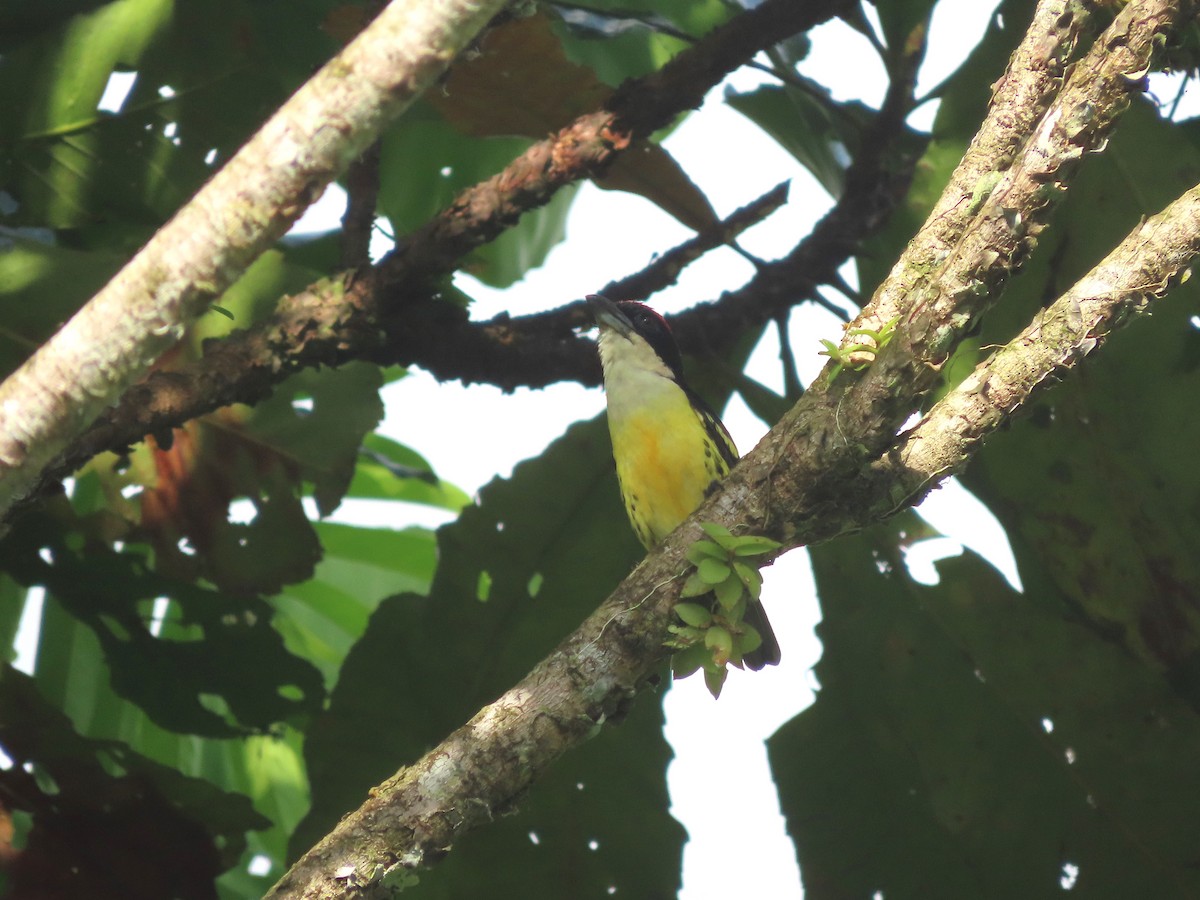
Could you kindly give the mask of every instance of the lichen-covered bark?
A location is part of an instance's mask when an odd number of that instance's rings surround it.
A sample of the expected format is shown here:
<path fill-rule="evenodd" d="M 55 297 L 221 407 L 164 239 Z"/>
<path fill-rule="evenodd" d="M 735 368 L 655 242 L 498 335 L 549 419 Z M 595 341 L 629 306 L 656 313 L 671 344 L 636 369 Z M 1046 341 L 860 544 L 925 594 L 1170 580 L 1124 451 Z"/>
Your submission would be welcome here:
<path fill-rule="evenodd" d="M 382 127 L 432 82 L 507 0 L 394 0 L 367 29 L 295 94 L 209 183 L 154 237 L 114 279 L 0 387 L 0 515 L 26 493 L 52 458 L 183 334 L 184 326 L 287 229 L 324 188 L 375 139 Z"/>
<path fill-rule="evenodd" d="M 895 449 L 872 466 L 871 479 L 886 485 L 896 507 L 914 505 L 941 479 L 962 469 L 976 448 L 1018 409 L 1026 405 L 1032 395 L 1095 351 L 1116 327 L 1130 323 L 1184 278 L 1200 252 L 1200 188 L 1198 184 L 1160 213 L 1137 226 L 1118 247 L 1006 345 L 995 352 L 930 410 Z"/>
<path fill-rule="evenodd" d="M 973 146 L 992 146 L 1001 157 L 993 159 L 985 190 L 971 197 L 956 193 L 949 205 L 960 219 L 957 238 L 947 245 L 945 200 L 938 206 L 853 326 L 877 328 L 891 319 L 897 322 L 895 335 L 864 372 L 833 375 L 830 367 L 780 423 L 781 430 L 798 435 L 794 442 L 776 447 L 776 453 L 791 463 L 781 479 L 780 458 L 765 458 L 759 468 L 744 464 L 738 470 L 751 484 L 778 478 L 777 491 L 795 491 L 795 519 L 785 530 L 807 531 L 812 515 L 834 522 L 845 516 L 843 507 L 862 508 L 857 499 L 845 496 L 845 485 L 862 463 L 886 452 L 904 422 L 938 380 L 938 368 L 999 294 L 1008 277 L 1020 266 L 1068 185 L 1079 157 L 1098 148 L 1128 102 L 1128 92 L 1140 84 L 1158 47 L 1180 13 L 1180 3 L 1169 0 L 1144 0 L 1128 4 L 1074 67 L 1052 103 L 1040 92 L 1023 92 L 1046 107 L 1015 156 L 1010 156 L 1006 143 L 979 137 Z M 1037 33 L 1046 23 L 1041 11 L 1055 3 L 1044 0 L 1017 57 L 1033 48 L 1044 62 L 1033 66 L 1029 78 L 1040 80 L 1049 61 L 1059 59 L 1079 29 L 1059 16 L 1049 33 Z M 982 129 L 1007 128 L 1007 119 L 989 115 Z M 961 192 L 956 176 L 946 192 Z M 969 153 L 963 164 L 980 165 Z M 1008 78 L 1020 78 L 1020 72 L 1010 67 Z"/>

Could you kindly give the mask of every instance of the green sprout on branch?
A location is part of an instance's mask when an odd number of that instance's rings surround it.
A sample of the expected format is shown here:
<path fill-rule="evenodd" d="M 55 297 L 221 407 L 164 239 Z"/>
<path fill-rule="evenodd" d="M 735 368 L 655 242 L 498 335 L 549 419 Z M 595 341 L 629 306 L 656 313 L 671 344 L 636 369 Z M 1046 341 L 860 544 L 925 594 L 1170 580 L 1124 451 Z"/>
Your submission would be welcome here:
<path fill-rule="evenodd" d="M 894 334 L 899 319 L 896 315 L 877 330 L 866 328 L 851 328 L 846 331 L 846 339 L 866 338 L 867 342 L 855 342 L 842 346 L 824 338 L 819 342 L 826 348 L 817 354 L 828 356 L 835 364 L 830 375 L 830 381 L 834 380 L 844 369 L 859 371 L 866 369 L 874 360 L 878 352 L 888 345 Z"/>

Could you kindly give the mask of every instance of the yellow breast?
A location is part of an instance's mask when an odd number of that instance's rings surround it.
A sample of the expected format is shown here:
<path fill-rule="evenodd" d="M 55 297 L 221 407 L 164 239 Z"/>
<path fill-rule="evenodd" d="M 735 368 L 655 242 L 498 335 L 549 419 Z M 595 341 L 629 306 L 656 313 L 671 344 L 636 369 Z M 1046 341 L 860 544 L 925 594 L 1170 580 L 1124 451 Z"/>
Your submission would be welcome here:
<path fill-rule="evenodd" d="M 617 470 L 627 511 L 641 542 L 648 547 L 661 541 L 701 504 L 710 485 L 725 474 L 723 461 L 708 440 L 703 425 L 680 390 L 678 402 L 650 404 L 619 422 L 609 421 Z"/>

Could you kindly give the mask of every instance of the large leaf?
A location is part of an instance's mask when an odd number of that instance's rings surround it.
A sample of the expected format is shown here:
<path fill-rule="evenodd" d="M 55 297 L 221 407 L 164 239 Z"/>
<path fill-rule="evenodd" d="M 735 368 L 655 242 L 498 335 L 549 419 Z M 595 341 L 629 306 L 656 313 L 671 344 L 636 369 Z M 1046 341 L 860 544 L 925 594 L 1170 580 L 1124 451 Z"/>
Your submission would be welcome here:
<path fill-rule="evenodd" d="M 800 87 L 768 85 L 743 94 L 728 92 L 725 101 L 758 125 L 807 168 L 831 196 L 838 197 L 842 192 L 846 167 L 860 144 L 859 128 L 869 120 L 869 111 L 860 104 L 837 104 L 827 96 L 819 97 Z M 823 90 L 815 85 L 813 90 Z"/>
<path fill-rule="evenodd" d="M 204 781 L 186 777 L 133 751 L 119 742 L 89 739 L 78 734 L 68 719 L 45 701 L 31 678 L 6 666 L 0 667 L 0 745 L 10 762 L 0 774 L 6 808 L 32 815 L 32 828 L 23 847 L 6 860 L 9 898 L 88 897 L 105 900 L 172 897 L 201 898 L 212 896 L 213 878 L 240 856 L 247 830 L 268 825 L 245 797 L 229 794 Z"/>
<path fill-rule="evenodd" d="M 383 416 L 377 391 L 382 382 L 378 368 L 358 362 L 333 370 L 303 370 L 280 385 L 270 399 L 252 409 L 228 408 L 174 430 L 168 447 L 155 443 L 134 454 L 134 465 L 127 473 L 115 474 L 110 466 L 96 465 L 97 474 L 108 482 L 145 486 L 140 497 L 140 521 L 134 532 L 151 542 L 157 551 L 157 569 L 188 580 L 203 576 L 224 590 L 241 594 L 270 593 L 309 577 L 320 555 L 319 543 L 300 500 L 301 486 L 311 484 L 321 514 L 334 511 L 352 481 L 361 441 Z M 231 516 L 234 500 L 247 501 L 253 516 Z"/>
<path fill-rule="evenodd" d="M 123 265 L 123 258 L 114 254 L 99 252 L 81 252 L 18 236 L 7 237 L 0 233 L 0 306 L 3 310 L 3 322 L 0 326 L 0 377 L 6 376 L 19 365 L 68 318 L 72 315 L 85 299 L 102 286 Z"/>
<path fill-rule="evenodd" d="M 313 726 L 306 750 L 313 787 L 313 811 L 295 837 L 293 854 L 306 849 L 401 763 L 413 760 L 526 673 L 601 600 L 640 554 L 619 503 L 607 433 L 602 419 L 574 426 L 538 459 L 518 465 L 511 480 L 494 482 L 482 491 L 480 503 L 439 532 L 439 565 L 429 597 L 406 593 L 383 602 L 373 616 L 366 634 L 348 657 L 328 712 Z M 605 896 L 610 886 L 648 896 L 671 894 L 677 886 L 682 830 L 667 816 L 664 773 L 669 754 L 661 733 L 661 715 L 656 704 L 641 703 L 627 721 L 560 762 L 523 805 L 523 815 L 501 820 L 470 838 L 416 888 L 422 896 L 562 896 Z M 359 723 L 370 721 L 373 739 L 363 742 Z"/>
<path fill-rule="evenodd" d="M 53 598 L 91 629 L 100 642 L 114 691 L 136 703 L 162 727 L 192 734 L 232 736 L 317 709 L 324 697 L 319 674 L 312 666 L 287 652 L 278 633 L 271 626 L 271 610 L 260 598 L 234 598 L 203 587 L 165 577 L 151 570 L 143 550 L 128 546 L 117 552 L 99 544 L 90 523 L 74 523 L 60 510 L 62 524 L 41 512 L 27 514 L 1 545 L 6 569 L 21 585 L 43 585 Z M 151 619 L 157 598 L 165 598 L 171 605 L 158 633 Z M 55 653 L 70 650 L 43 642 L 42 649 Z"/>
<path fill-rule="evenodd" d="M 560 7 L 557 11 L 563 20 L 557 25 L 568 57 L 593 69 L 608 84 L 615 87 L 627 79 L 655 71 L 698 38 L 729 18 L 735 9 L 720 0 L 598 0 L 584 5 Z"/>
<path fill-rule="evenodd" d="M 100 152 L 97 107 L 111 73 L 117 65 L 135 65 L 170 18 L 172 5 L 168 0 L 116 0 L 86 15 L 79 15 L 49 28 L 45 33 L 6 54 L 0 64 L 0 135 L 6 136 L 0 147 L 0 181 L 19 204 L 20 221 L 33 221 L 58 227 L 83 224 L 92 213 L 88 196 Z"/>
<path fill-rule="evenodd" d="M 908 519 L 812 550 L 824 616 L 819 632 L 825 653 L 815 670 L 822 686 L 814 706 L 783 727 L 769 742 L 770 756 L 808 893 L 817 897 L 1032 898 L 1061 896 L 1063 877 L 1074 878 L 1073 894 L 1089 898 L 1192 897 L 1200 890 L 1192 825 L 1200 811 L 1200 773 L 1192 763 L 1200 721 L 1163 678 L 1071 615 L 1046 578 L 1026 578 L 1026 594 L 1015 593 L 996 572 L 971 554 L 939 565 L 940 585 L 927 587 L 908 578 L 898 548 L 919 525 Z"/>
<path fill-rule="evenodd" d="M 433 95 L 431 102 L 456 129 L 473 136 L 520 136 L 539 139 L 564 127 L 580 115 L 600 108 L 612 92 L 590 68 L 568 61 L 547 17 L 541 15 L 511 21 L 487 33 L 474 57 L 462 60 L 453 69 L 443 91 Z M 706 198 L 664 148 L 657 144 L 644 142 L 626 149 L 596 182 L 602 188 L 628 191 L 645 197 L 696 231 L 715 225 L 718 217 Z"/>
<path fill-rule="evenodd" d="M 496 174 L 530 145 L 530 139 L 518 137 L 466 138 L 426 103 L 419 102 L 383 136 L 381 147 L 379 209 L 399 235 L 415 229 L 444 208 L 463 190 Z M 518 224 L 508 229 L 495 241 L 468 256 L 464 269 L 492 286 L 507 286 L 522 277 L 527 269 L 541 264 L 549 250 L 563 238 L 566 213 L 575 189 L 560 190 L 549 204 L 524 214 Z"/>
<path fill-rule="evenodd" d="M 355 473 L 347 492 L 348 496 L 361 499 L 398 500 L 428 505 L 458 512 L 470 502 L 470 498 L 459 488 L 441 480 L 434 474 L 427 461 L 414 450 L 378 434 L 369 434 L 364 439 Z"/>
<path fill-rule="evenodd" d="M 432 532 L 417 527 L 399 531 L 320 523 L 316 527 L 325 553 L 312 578 L 287 588 L 271 601 L 277 611 L 276 625 L 291 652 L 321 668 L 328 689 L 333 687 L 344 657 L 365 630 L 370 615 L 384 597 L 401 592 L 427 593 L 436 563 L 436 543 Z"/>
<path fill-rule="evenodd" d="M 1190 448 L 1200 445 L 1200 419 L 1182 412 L 1193 408 L 1200 384 L 1196 363 L 1200 338 L 1192 320 L 1200 303 L 1194 283 L 1176 287 L 1148 321 L 1136 322 L 1035 405 L 1031 415 L 991 440 L 968 472 L 967 482 L 996 512 L 1012 539 L 1019 567 L 1050 573 L 1055 585 L 1078 613 L 1155 669 L 1169 671 L 1190 701 L 1200 706 L 1200 584 L 1200 481 Z M 1200 178 L 1200 151 L 1143 101 L 1133 104 L 1103 155 L 1090 158 L 1031 264 L 1009 287 L 1000 306 L 987 318 L 980 340 L 984 346 L 1002 341 L 1037 315 L 1046 298 L 1059 295 L 1115 245 L 1144 216 L 1151 215 Z M 1148 145 L 1174 161 L 1170 167 L 1144 151 Z M 968 347 L 961 356 L 970 362 L 979 351 Z"/>

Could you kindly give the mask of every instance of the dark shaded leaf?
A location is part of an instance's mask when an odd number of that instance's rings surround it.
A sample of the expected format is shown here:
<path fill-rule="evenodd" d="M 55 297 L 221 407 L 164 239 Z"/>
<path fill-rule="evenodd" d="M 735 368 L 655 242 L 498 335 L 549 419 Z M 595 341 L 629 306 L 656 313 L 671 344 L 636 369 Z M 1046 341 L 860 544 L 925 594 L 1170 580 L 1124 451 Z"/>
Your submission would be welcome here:
<path fill-rule="evenodd" d="M 563 7 L 556 10 L 562 18 L 556 25 L 568 57 L 578 63 L 590 67 L 609 85 L 615 87 L 627 79 L 647 74 L 657 69 L 696 39 L 728 19 L 734 11 L 722 0 L 598 0 L 583 7 Z"/>
<path fill-rule="evenodd" d="M 1200 419 L 1192 413 L 1200 392 L 1200 373 L 1195 366 L 1200 337 L 1193 320 L 1200 300 L 1194 281 L 1175 288 L 1153 316 L 1115 335 L 1103 351 L 1043 396 L 1027 417 L 993 438 L 969 470 L 966 482 L 992 507 L 1008 531 L 1021 570 L 1045 571 L 1077 613 L 1154 669 L 1171 671 L 1182 694 L 1200 708 L 1200 480 L 1190 448 L 1200 446 Z M 1079 173 L 1075 188 L 1027 269 L 1012 283 L 979 337 L 984 345 L 1007 340 L 1016 329 L 1036 317 L 1046 298 L 1059 295 L 1124 237 L 1125 233 L 1200 179 L 1200 150 L 1163 122 L 1149 105 L 1140 101 L 1131 107 L 1104 154 L 1090 159 Z M 1149 145 L 1170 156 L 1170 167 L 1144 151 Z"/>
<path fill-rule="evenodd" d="M 812 555 L 825 617 L 818 631 L 826 652 L 815 670 L 822 686 L 815 704 L 769 740 L 770 756 L 807 890 L 813 896 L 1033 898 L 1060 896 L 1064 865 L 1078 867 L 1075 893 L 1088 898 L 1191 897 L 1200 889 L 1190 824 L 1200 812 L 1200 779 L 1188 749 L 1200 741 L 1200 722 L 1163 679 L 1079 621 L 1072 621 L 1049 583 L 1039 578 L 1018 595 L 973 554 L 940 564 L 941 584 L 927 588 L 908 579 L 898 550 L 907 521 L 814 548 Z"/>
<path fill-rule="evenodd" d="M 167 729 L 211 736 L 232 736 L 313 711 L 324 700 L 319 673 L 309 664 L 287 652 L 278 633 L 271 626 L 271 608 L 260 599 L 235 599 L 206 588 L 168 578 L 151 571 L 145 554 L 129 546 L 119 553 L 89 542 L 79 524 L 61 528 L 44 514 L 32 513 L 24 517 L 0 546 L 8 573 L 24 586 L 42 585 L 77 618 L 91 628 L 102 645 L 115 691 L 140 706 L 152 719 Z M 159 597 L 169 598 L 172 606 L 157 636 L 151 630 L 151 610 Z"/>
<path fill-rule="evenodd" d="M 820 100 L 798 87 L 767 85 L 744 94 L 726 93 L 726 102 L 760 127 L 805 166 L 830 195 L 836 198 L 841 194 L 844 184 L 845 169 L 858 142 L 857 127 L 867 122 L 868 110 L 859 104 L 851 105 L 836 104 L 830 99 Z"/>
<path fill-rule="evenodd" d="M 215 875 L 236 861 L 245 845 L 245 832 L 269 825 L 243 796 L 226 793 L 208 782 L 184 776 L 133 751 L 120 742 L 88 739 L 79 735 L 63 714 L 46 703 L 31 678 L 5 665 L 0 670 L 0 746 L 12 763 L 0 775 L 0 788 L 8 808 L 32 814 L 32 828 L 21 851 L 5 863 L 9 878 L 6 896 L 16 898 L 78 897 L 158 900 L 163 897 L 196 898 L 215 897 Z"/>
<path fill-rule="evenodd" d="M 347 496 L 365 499 L 397 500 L 433 506 L 457 512 L 469 503 L 470 499 L 461 489 L 439 479 L 422 456 L 410 448 L 378 434 L 369 434 L 364 438 L 354 476 L 347 492 Z"/>

